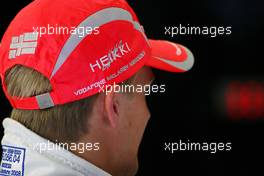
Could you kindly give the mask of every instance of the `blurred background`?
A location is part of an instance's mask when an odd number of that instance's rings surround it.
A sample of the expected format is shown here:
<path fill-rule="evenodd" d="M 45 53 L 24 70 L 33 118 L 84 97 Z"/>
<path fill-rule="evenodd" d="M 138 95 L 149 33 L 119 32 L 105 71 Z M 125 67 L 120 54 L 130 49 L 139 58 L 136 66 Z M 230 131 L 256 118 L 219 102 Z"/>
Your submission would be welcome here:
<path fill-rule="evenodd" d="M 185 1 L 150 1 L 128 0 L 130 4 L 136 12 L 149 38 L 169 40 L 186 46 L 191 49 L 195 57 L 195 65 L 190 72 L 182 74 L 172 74 L 154 70 L 156 77 L 155 84 L 165 84 L 167 92 L 163 94 L 154 94 L 147 97 L 149 106 L 152 116 L 147 128 L 140 148 L 139 159 L 139 171 L 137 175 L 194 175 L 264 175 L 263 165 L 264 161 L 264 144 L 263 140 L 264 118 L 264 93 L 263 44 L 264 14 L 262 1 L 258 0 L 207 0 L 197 1 L 193 0 Z M 232 143 L 232 151 L 220 151 L 215 154 L 199 151 L 180 151 L 173 154 L 164 151 L 164 142 L 178 142 L 179 140 L 197 142 L 217 142 Z M 179 35 L 172 37 L 165 34 L 165 26 L 180 26 L 178 24 L 194 26 L 232 26 L 232 34 L 212 38 L 208 35 Z M 11 21 L 18 11 L 32 1 L 26 0 L 8 0 L 9 4 L 1 5 L 0 30 L 1 37 Z M 0 114 L 1 120 L 9 115 L 11 108 L 1 89 L 0 94 Z M 4 131 L 1 126 L 1 134 Z"/>

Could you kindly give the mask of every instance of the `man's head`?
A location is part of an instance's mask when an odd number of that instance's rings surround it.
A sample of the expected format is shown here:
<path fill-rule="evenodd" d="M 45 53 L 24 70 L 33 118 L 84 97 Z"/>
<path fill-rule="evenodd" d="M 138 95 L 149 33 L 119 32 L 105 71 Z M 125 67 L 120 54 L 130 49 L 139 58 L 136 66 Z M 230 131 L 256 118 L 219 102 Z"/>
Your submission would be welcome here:
<path fill-rule="evenodd" d="M 192 68 L 194 61 L 192 53 L 184 46 L 165 41 L 148 39 L 135 13 L 125 0 L 93 0 L 77 2 L 73 0 L 44 0 L 35 0 L 22 10 L 11 23 L 4 36 L 0 48 L 0 73 L 3 89 L 7 97 L 14 109 L 11 116 L 40 135 L 56 142 L 100 142 L 100 150 L 83 154 L 82 157 L 116 175 L 135 172 L 137 167 L 137 151 L 145 127 L 150 115 L 145 102 L 144 92 L 125 93 L 112 91 L 105 93 L 99 93 L 102 86 L 117 84 L 149 84 L 152 78 L 150 69 L 147 67 L 152 67 L 172 72 L 185 72 Z M 75 33 L 82 28 L 93 28 L 92 32 L 81 36 Z M 66 30 L 61 33 L 50 33 L 48 27 L 58 27 Z M 41 30 L 46 28 L 46 33 Z"/>
<path fill-rule="evenodd" d="M 23 124 L 30 129 L 40 135 L 54 142 L 79 143 L 99 143 L 100 147 L 99 151 L 86 151 L 82 154 L 77 151 L 71 151 L 82 157 L 90 161 L 115 175 L 133 175 L 137 170 L 138 163 L 137 160 L 137 154 L 139 146 L 145 127 L 150 116 L 150 113 L 146 104 L 145 96 L 144 92 L 123 92 L 109 91 L 106 93 L 102 92 L 88 98 L 42 110 L 27 110 L 13 109 L 11 117 Z M 48 92 L 52 89 L 48 79 L 38 72 L 32 69 L 19 65 L 9 70 L 6 75 L 5 83 L 10 95 L 18 97 L 29 97 Z M 120 85 L 141 86 L 150 84 L 154 76 L 149 67 L 144 67 L 131 77 Z"/>

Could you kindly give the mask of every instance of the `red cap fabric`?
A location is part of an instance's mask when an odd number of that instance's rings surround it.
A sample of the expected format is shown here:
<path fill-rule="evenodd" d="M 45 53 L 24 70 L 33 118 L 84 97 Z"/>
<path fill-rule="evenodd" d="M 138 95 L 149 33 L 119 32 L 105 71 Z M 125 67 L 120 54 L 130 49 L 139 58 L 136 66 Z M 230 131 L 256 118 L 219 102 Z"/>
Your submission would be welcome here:
<path fill-rule="evenodd" d="M 125 0 L 44 0 L 35 0 L 30 4 L 19 12 L 8 28 L 1 42 L 0 57 L 0 73 L 2 80 L 3 89 L 7 97 L 14 108 L 21 109 L 43 109 L 82 99 L 95 94 L 99 92 L 101 86 L 120 82 L 124 81 L 136 73 L 144 65 L 172 72 L 184 72 L 192 68 L 194 61 L 193 55 L 188 49 L 181 45 L 165 41 L 148 40 L 134 12 Z M 8 93 L 4 82 L 4 78 L 6 71 L 16 65 L 22 65 L 36 70 L 49 79 L 52 86 L 51 92 L 33 97 L 24 98 L 20 97 L 11 97 Z M 81 36 L 77 34 L 78 29 L 92 29 Z M 53 26 L 53 35 L 51 30 L 43 34 L 42 27 L 50 27 Z M 58 34 L 59 27 L 63 27 Z M 65 30 L 62 35 L 63 28 Z"/>

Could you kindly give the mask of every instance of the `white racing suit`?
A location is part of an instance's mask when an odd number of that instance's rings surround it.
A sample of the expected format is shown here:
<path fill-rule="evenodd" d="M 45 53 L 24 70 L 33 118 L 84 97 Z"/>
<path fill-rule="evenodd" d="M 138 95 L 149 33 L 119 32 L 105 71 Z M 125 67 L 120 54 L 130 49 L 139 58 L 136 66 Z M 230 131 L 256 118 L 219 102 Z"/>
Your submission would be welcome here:
<path fill-rule="evenodd" d="M 39 144 L 48 144 L 49 141 L 39 136 L 35 133 L 31 131 L 18 122 L 7 117 L 3 122 L 4 130 L 4 135 L 2 141 L 2 150 L 3 148 L 1 164 L 0 176 L 109 176 L 111 175 L 94 165 L 83 159 L 64 149 L 58 150 L 47 150 L 43 151 L 38 148 Z"/>

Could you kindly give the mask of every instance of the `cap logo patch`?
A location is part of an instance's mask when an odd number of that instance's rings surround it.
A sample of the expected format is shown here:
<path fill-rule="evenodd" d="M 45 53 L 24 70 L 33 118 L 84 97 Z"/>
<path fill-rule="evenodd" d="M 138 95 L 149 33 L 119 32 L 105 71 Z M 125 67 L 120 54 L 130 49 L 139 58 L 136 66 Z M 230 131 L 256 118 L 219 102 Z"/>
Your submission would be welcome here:
<path fill-rule="evenodd" d="M 104 71 L 105 70 L 110 67 L 113 62 L 114 62 L 119 58 L 121 58 L 130 52 L 131 50 L 127 42 L 123 43 L 122 39 L 121 41 L 118 42 L 113 49 L 109 51 L 109 53 L 105 55 L 97 60 L 96 60 L 94 64 L 90 63 L 90 67 L 93 73 L 94 71 L 95 73 L 95 69 L 100 69 Z"/>
<path fill-rule="evenodd" d="M 38 34 L 39 33 L 33 32 L 31 33 L 25 33 L 19 36 L 16 36 L 12 37 L 12 42 L 11 40 L 9 55 L 9 59 L 14 59 L 19 56 L 26 54 L 35 54 L 35 50 L 37 46 Z"/>

